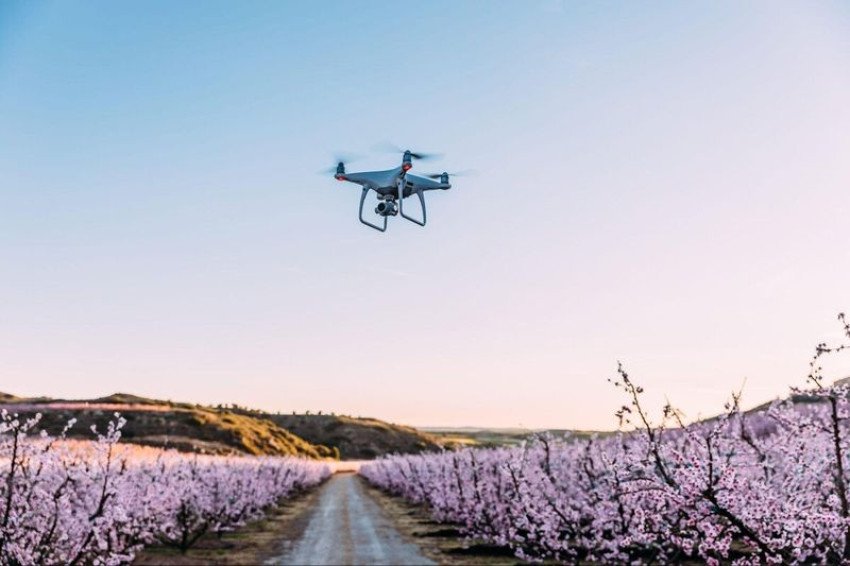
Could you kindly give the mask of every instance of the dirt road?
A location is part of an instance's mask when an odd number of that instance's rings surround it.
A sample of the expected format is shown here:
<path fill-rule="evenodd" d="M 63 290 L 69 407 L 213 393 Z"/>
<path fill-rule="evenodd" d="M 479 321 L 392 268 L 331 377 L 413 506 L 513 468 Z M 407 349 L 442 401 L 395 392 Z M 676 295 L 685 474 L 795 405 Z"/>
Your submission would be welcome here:
<path fill-rule="evenodd" d="M 402 565 L 435 563 L 422 555 L 417 546 L 405 540 L 382 510 L 364 488 L 362 479 L 351 473 L 337 474 L 321 487 L 316 502 L 305 519 L 306 526 L 296 539 L 283 541 L 280 555 L 268 560 L 266 564 L 395 564 Z"/>

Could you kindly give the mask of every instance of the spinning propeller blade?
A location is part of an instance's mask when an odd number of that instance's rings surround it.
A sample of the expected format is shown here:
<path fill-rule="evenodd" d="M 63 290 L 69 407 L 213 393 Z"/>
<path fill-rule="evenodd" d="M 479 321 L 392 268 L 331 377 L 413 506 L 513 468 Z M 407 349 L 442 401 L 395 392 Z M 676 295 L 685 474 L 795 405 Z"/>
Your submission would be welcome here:
<path fill-rule="evenodd" d="M 449 172 L 444 174 L 446 174 L 451 177 L 460 176 L 469 176 L 477 174 L 477 170 L 463 170 L 458 172 Z M 433 174 L 423 174 L 419 176 L 421 176 L 433 179 L 437 179 L 441 178 L 444 173 L 435 173 Z"/>
<path fill-rule="evenodd" d="M 389 153 L 399 153 L 404 154 L 408 152 L 413 159 L 422 160 L 434 159 L 442 156 L 442 154 L 434 153 L 412 152 L 414 151 L 403 149 L 389 142 L 383 142 L 374 146 L 374 150 Z"/>
<path fill-rule="evenodd" d="M 335 152 L 333 155 L 334 161 L 338 164 L 325 169 L 320 170 L 317 174 L 332 174 L 338 172 L 338 168 L 339 164 L 346 165 L 346 164 L 363 158 L 363 156 L 358 154 L 339 152 Z"/>

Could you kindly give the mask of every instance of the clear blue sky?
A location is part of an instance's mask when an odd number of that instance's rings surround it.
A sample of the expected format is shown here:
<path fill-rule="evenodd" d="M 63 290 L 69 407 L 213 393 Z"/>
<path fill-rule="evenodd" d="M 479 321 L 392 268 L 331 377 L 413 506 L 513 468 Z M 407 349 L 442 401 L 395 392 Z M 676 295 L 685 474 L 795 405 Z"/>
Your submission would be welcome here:
<path fill-rule="evenodd" d="M 714 413 L 746 377 L 746 399 L 753 405 L 802 382 L 813 344 L 836 335 L 835 313 L 850 306 L 850 8 L 831 2 L 574 3 L 549 0 L 536 2 L 40 2 L 0 3 L 0 391 L 81 398 L 118 391 L 197 402 L 232 402 L 274 410 L 321 410 L 379 417 L 414 424 L 608 428 L 620 398 L 605 380 L 622 359 L 659 405 L 666 395 L 690 416 Z M 395 219 L 385 235 L 357 223 L 358 187 L 316 175 L 339 149 L 369 154 L 350 168 L 390 168 L 397 158 L 368 151 L 381 140 L 446 155 L 428 170 L 475 168 L 480 172 L 431 197 L 427 229 Z"/>

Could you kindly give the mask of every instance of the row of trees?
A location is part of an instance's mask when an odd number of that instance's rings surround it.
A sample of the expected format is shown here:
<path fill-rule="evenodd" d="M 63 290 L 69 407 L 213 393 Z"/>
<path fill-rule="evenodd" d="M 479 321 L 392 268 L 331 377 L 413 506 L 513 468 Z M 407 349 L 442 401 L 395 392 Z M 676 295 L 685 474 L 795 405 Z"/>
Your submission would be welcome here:
<path fill-rule="evenodd" d="M 637 430 L 605 438 L 556 440 L 544 435 L 519 448 L 469 449 L 453 453 L 390 457 L 364 466 L 360 472 L 373 484 L 416 503 L 426 504 L 437 521 L 459 524 L 468 536 L 513 548 L 520 557 L 571 562 L 596 561 L 604 563 L 701 561 L 751 563 L 850 562 L 850 509 L 848 505 L 848 426 L 850 389 L 845 385 L 826 386 L 821 373 L 821 357 L 849 348 L 850 343 L 836 346 L 818 345 L 809 378 L 812 388 L 755 413 L 742 412 L 735 394 L 720 418 L 685 425 L 672 407 L 665 407 L 662 421 L 654 426 L 641 402 L 643 391 L 620 366 L 615 381 L 629 400 L 617 413 L 624 424 L 632 423 Z M 840 315 L 846 337 L 850 341 L 850 327 Z"/>
<path fill-rule="evenodd" d="M 69 441 L 64 434 L 51 438 L 45 432 L 37 433 L 40 416 L 24 419 L 3 411 L 0 420 L 0 564 L 114 564 L 130 562 L 141 547 L 153 543 L 172 545 L 185 551 L 207 532 L 223 533 L 262 515 L 265 509 L 298 491 L 322 482 L 330 473 L 326 465 L 292 458 L 265 458 L 194 456 L 118 444 L 125 421 L 118 413 L 101 435 L 92 426 L 96 441 Z"/>

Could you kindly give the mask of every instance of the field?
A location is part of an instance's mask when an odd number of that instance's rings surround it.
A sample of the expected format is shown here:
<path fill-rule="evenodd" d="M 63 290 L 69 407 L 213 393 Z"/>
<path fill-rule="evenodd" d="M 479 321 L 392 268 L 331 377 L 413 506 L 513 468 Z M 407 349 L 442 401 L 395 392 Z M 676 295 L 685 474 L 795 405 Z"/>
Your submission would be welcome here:
<path fill-rule="evenodd" d="M 622 390 L 625 402 L 616 413 L 622 424 L 635 430 L 599 437 L 559 439 L 546 432 L 518 446 L 497 448 L 467 448 L 450 453 L 390 457 L 363 465 L 360 473 L 375 486 L 429 510 L 435 521 L 457 526 L 469 538 L 512 549 L 519 558 L 565 562 L 633 563 L 640 562 L 834 563 L 850 561 L 850 479 L 847 454 L 850 449 L 850 385 L 845 378 L 828 386 L 822 373 L 822 358 L 850 347 L 850 342 L 832 346 L 820 343 L 811 362 L 808 389 L 748 412 L 739 409 L 740 394 L 733 395 L 721 416 L 691 424 L 684 424 L 677 409 L 667 404 L 658 423 L 642 403 L 644 390 L 621 365 L 612 384 Z M 850 324 L 840 315 L 846 338 L 850 341 Z"/>
<path fill-rule="evenodd" d="M 788 397 L 744 412 L 739 405 L 740 394 L 733 394 L 721 415 L 689 424 L 668 404 L 656 420 L 644 403 L 644 390 L 620 364 L 612 384 L 621 391 L 625 403 L 616 411 L 622 430 L 609 433 L 468 429 L 432 429 L 426 432 L 361 418 L 354 423 L 375 435 L 402 434 L 414 440 L 405 453 L 341 462 L 302 448 L 295 456 L 208 455 L 119 443 L 128 421 L 116 411 L 103 427 L 89 426 L 89 441 L 69 438 L 75 419 L 53 434 L 42 428 L 42 414 L 28 415 L 40 407 L 49 409 L 54 420 L 70 411 L 93 417 L 117 407 L 153 419 L 179 411 L 216 416 L 204 426 L 239 423 L 239 419 L 301 427 L 298 432 L 314 438 L 321 433 L 338 442 L 332 453 L 375 455 L 378 435 L 361 447 L 349 434 L 327 435 L 345 424 L 347 417 L 256 419 L 247 409 L 214 409 L 149 403 L 125 396 L 86 402 L 6 398 L 0 430 L 0 563 L 168 564 L 261 562 L 272 563 L 504 563 L 511 560 L 610 563 L 838 563 L 850 561 L 850 381 L 844 378 L 828 385 L 821 366 L 824 357 L 850 349 L 850 324 L 840 315 L 847 343 L 816 346 L 806 389 L 794 389 Z"/>
<path fill-rule="evenodd" d="M 634 431 L 601 435 L 558 435 L 549 431 L 528 436 L 525 431 L 462 431 L 471 438 L 468 447 L 339 463 L 285 457 L 217 456 L 182 453 L 118 442 L 126 420 L 116 414 L 95 440 L 85 441 L 39 433 L 39 417 L 25 419 L 3 412 L 3 489 L 1 562 L 22 564 L 51 563 L 233 564 L 242 562 L 299 563 L 318 555 L 322 560 L 373 563 L 389 556 L 401 563 L 504 564 L 517 560 L 568 562 L 837 562 L 844 561 L 849 522 L 845 517 L 847 474 L 840 468 L 849 447 L 850 385 L 843 381 L 827 387 L 815 369 L 811 377 L 815 387 L 753 411 L 740 411 L 735 397 L 721 416 L 689 425 L 681 424 L 674 409 L 666 407 L 661 421 L 654 425 L 642 401 L 642 388 L 621 367 L 617 383 L 629 402 L 618 411 L 624 421 L 637 425 Z M 362 547 L 364 532 L 383 535 Z M 339 473 L 330 483 L 325 482 L 334 469 Z M 350 542 L 326 546 L 333 539 Z"/>
<path fill-rule="evenodd" d="M 442 445 L 453 448 L 513 446 L 518 445 L 542 434 L 547 434 L 557 437 L 569 436 L 575 439 L 582 439 L 594 436 L 604 436 L 611 433 L 604 431 L 580 431 L 564 429 L 540 429 L 494 428 L 458 427 L 453 428 L 427 427 L 422 427 L 421 430 L 437 439 Z"/>
<path fill-rule="evenodd" d="M 43 431 L 37 435 L 39 416 L 23 419 L 4 410 L 0 419 L 2 488 L 2 507 L 0 511 L 0 564 L 117 564 L 132 561 L 137 552 L 149 544 L 170 546 L 185 552 L 207 533 L 222 535 L 260 516 L 283 500 L 322 482 L 330 473 L 326 465 L 305 459 L 270 457 L 185 456 L 179 453 L 118 444 L 125 420 L 117 414 L 101 432 L 93 429 L 94 441 L 66 440 L 63 433 L 53 438 Z"/>

